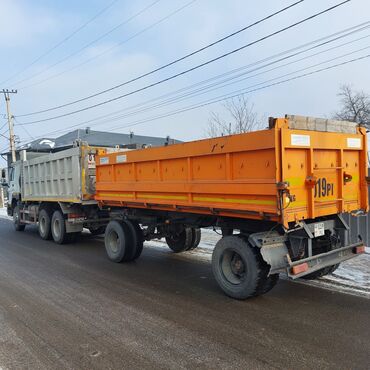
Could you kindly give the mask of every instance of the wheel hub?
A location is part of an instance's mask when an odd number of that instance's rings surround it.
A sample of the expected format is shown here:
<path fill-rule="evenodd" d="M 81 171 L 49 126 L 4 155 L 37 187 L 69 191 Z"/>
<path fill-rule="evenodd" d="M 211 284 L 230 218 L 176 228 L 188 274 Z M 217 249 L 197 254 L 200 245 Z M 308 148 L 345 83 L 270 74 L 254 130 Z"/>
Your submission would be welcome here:
<path fill-rule="evenodd" d="M 237 276 L 241 278 L 245 271 L 245 266 L 243 261 L 239 255 L 235 253 L 234 254 L 230 263 L 231 265 L 231 271 Z"/>

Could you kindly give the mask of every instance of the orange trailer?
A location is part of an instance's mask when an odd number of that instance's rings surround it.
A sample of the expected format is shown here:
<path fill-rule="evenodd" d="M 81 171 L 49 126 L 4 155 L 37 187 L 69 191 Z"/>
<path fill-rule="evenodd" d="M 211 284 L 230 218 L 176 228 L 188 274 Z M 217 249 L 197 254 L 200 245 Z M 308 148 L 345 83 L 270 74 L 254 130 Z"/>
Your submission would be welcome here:
<path fill-rule="evenodd" d="M 137 240 L 165 236 L 170 247 L 177 252 L 195 248 L 200 238 L 200 227 L 221 226 L 224 236 L 214 250 L 213 267 L 216 278 L 223 290 L 232 297 L 243 298 L 262 293 L 270 289 L 277 280 L 278 273 L 284 271 L 291 277 L 316 277 L 328 273 L 343 260 L 350 258 L 363 251 L 362 241 L 350 245 L 345 241 L 348 228 L 340 214 L 347 212 L 361 214 L 368 210 L 366 130 L 353 123 L 286 115 L 286 118 L 270 119 L 268 129 L 244 134 L 227 136 L 155 148 L 112 153 L 101 152 L 97 159 L 95 198 L 103 209 L 111 209 L 114 220 L 108 226 L 106 234 L 106 247 L 111 259 L 118 261 L 129 260 L 136 255 L 129 244 L 140 244 Z M 257 277 L 253 280 L 249 274 L 254 271 Z M 123 238 L 132 240 L 124 245 Z M 144 235 L 139 224 L 145 227 Z"/>

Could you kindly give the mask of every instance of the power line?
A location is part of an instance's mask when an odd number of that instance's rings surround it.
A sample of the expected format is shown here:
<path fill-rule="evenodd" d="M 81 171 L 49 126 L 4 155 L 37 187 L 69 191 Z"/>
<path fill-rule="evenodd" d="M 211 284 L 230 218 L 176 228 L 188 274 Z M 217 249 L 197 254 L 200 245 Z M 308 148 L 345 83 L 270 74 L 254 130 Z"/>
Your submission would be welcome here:
<path fill-rule="evenodd" d="M 179 9 L 144 29 L 145 30 L 140 31 L 132 36 L 116 45 L 113 46 L 90 58 L 76 65 L 61 72 L 55 74 L 36 83 L 31 84 L 26 86 L 20 87 L 20 89 L 25 89 L 36 86 L 55 78 L 59 77 L 64 74 L 74 70 L 110 52 L 118 47 L 152 28 L 177 13 L 190 4 L 186 4 L 185 6 Z M 249 28 L 254 25 L 250 25 L 241 30 L 235 32 L 229 36 L 223 38 L 217 41 L 211 45 L 203 48 L 178 59 L 164 66 L 158 68 L 123 84 L 127 84 L 133 82 L 139 79 L 150 75 L 154 73 L 170 66 L 200 52 L 241 32 Z M 62 106 L 66 106 L 77 103 L 84 100 L 89 99 L 97 95 L 93 95 L 64 105 Z M 301 0 L 286 8 L 289 8 L 297 5 L 305 0 Z M 288 9 L 284 8 L 279 13 Z M 60 107 L 56 107 L 55 109 L 62 108 Z M 260 20 L 262 21 L 266 19 Z"/>
<path fill-rule="evenodd" d="M 224 58 L 240 51 L 246 48 L 270 38 L 285 31 L 290 29 L 330 11 L 350 1 L 351 0 L 347 0 L 338 4 L 306 18 L 265 36 L 259 39 L 242 46 L 231 51 L 186 70 L 161 80 L 125 94 L 118 96 L 90 106 L 56 116 L 34 121 L 28 122 L 26 123 L 31 124 L 38 123 L 57 119 L 75 114 L 94 108 L 104 105 L 123 98 L 137 93 L 171 80 L 178 77 L 186 74 Z"/>
<path fill-rule="evenodd" d="M 121 125 L 110 129 L 127 128 L 139 125 L 144 123 L 151 122 L 155 120 L 165 118 L 183 113 L 217 103 L 225 100 L 234 98 L 239 96 L 266 89 L 272 87 L 280 85 L 306 77 L 346 65 L 362 60 L 369 58 L 370 54 L 369 54 L 356 58 L 355 58 L 339 63 L 323 68 L 319 69 L 296 76 L 256 88 L 252 89 L 250 87 L 246 89 L 235 91 L 231 93 L 219 96 L 215 98 L 204 101 L 194 105 L 192 105 L 160 115 L 137 121 L 135 121 L 126 125 Z M 260 85 L 266 83 L 267 81 L 264 82 L 256 85 Z M 305 68 L 308 69 L 314 67 L 312 66 Z M 327 63 L 329 61 L 326 61 L 321 64 Z M 44 137 L 43 135 L 38 138 Z M 276 80 L 277 78 L 273 79 Z"/>
<path fill-rule="evenodd" d="M 113 114 L 139 107 L 140 106 L 144 106 L 153 101 L 157 101 L 164 97 L 166 97 L 199 85 L 230 74 L 262 63 L 268 61 L 277 57 L 285 55 L 293 51 L 294 53 L 273 62 L 248 71 L 242 75 L 250 73 L 281 61 L 309 51 L 348 36 L 352 34 L 368 28 L 370 26 L 360 27 L 370 22 L 366 22 L 356 26 L 348 28 L 325 37 L 320 38 L 269 57 L 244 66 L 203 81 L 161 96 L 150 100 L 148 102 L 136 105 L 113 113 Z M 193 92 L 180 96 L 181 99 L 177 98 L 173 98 L 164 102 L 139 110 L 133 111 L 123 115 L 116 116 L 111 119 L 102 121 L 92 125 L 93 126 L 104 123 L 116 121 L 120 119 L 161 107 L 179 102 L 185 96 L 191 95 L 191 97 L 204 94 L 205 92 L 195 94 Z M 252 77 L 266 73 L 270 71 L 314 56 L 360 40 L 369 37 L 369 35 L 332 47 L 300 59 L 260 73 L 250 77 Z M 64 132 L 76 127 L 95 121 L 104 119 L 107 117 L 112 115 L 112 113 L 100 117 L 76 124 L 70 126 L 65 129 L 59 130 L 54 130 L 48 134 L 52 134 Z M 296 53 L 295 51 L 311 45 L 316 45 Z M 199 90 L 207 90 L 206 92 L 210 91 L 209 86 L 215 86 L 213 85 L 206 86 L 208 87 Z M 317 45 L 314 44 L 318 42 L 322 42 Z M 226 80 L 219 82 L 222 83 L 226 81 Z M 239 80 L 235 82 L 241 82 Z M 199 89 L 195 91 L 196 93 Z"/>
<path fill-rule="evenodd" d="M 95 39 L 91 41 L 81 48 L 71 53 L 65 57 L 58 61 L 52 64 L 40 71 L 34 74 L 29 77 L 25 78 L 14 83 L 17 86 L 22 83 L 33 79 L 38 76 L 43 74 L 49 70 L 66 61 L 79 54 L 86 49 L 115 31 L 116 30 L 139 16 L 151 8 L 161 0 L 156 0 L 150 4 L 139 11 L 132 16 L 128 18 Z M 34 83 L 27 86 L 29 87 L 33 86 L 38 84 Z M 198 0 L 192 0 L 191 3 L 195 1 Z"/>
<path fill-rule="evenodd" d="M 8 125 L 8 122 L 6 122 L 0 127 L 0 131 L 6 126 Z"/>
<path fill-rule="evenodd" d="M 228 86 L 232 84 L 239 83 L 243 81 L 272 71 L 316 56 L 364 39 L 370 37 L 369 35 L 344 43 L 307 56 L 253 75 L 250 75 L 251 73 L 265 68 L 272 65 L 291 58 L 330 43 L 349 35 L 349 33 L 306 49 L 292 54 L 237 75 L 192 91 L 179 96 L 176 96 L 158 103 L 147 106 L 150 103 L 182 92 L 224 76 L 230 74 L 230 72 L 225 73 L 209 79 L 191 85 L 186 87 L 150 100 L 144 103 L 137 104 L 133 106 L 118 111 L 112 115 L 127 111 L 129 112 L 127 113 L 113 117 L 107 121 L 106 118 L 113 114 L 104 115 L 97 118 L 73 125 L 68 127 L 68 129 L 93 122 L 103 120 L 95 125 L 114 121 L 142 113 L 176 103 L 197 96 Z M 242 68 L 238 68 L 233 71 L 239 71 L 248 67 L 260 64 L 260 60 Z M 139 108 L 144 107 L 143 109 L 131 110 L 134 108 Z M 263 59 L 262 61 L 274 58 L 273 57 Z M 249 77 L 239 78 L 246 75 Z M 61 131 L 60 129 L 55 132 Z M 352 31 L 351 34 L 356 31 Z"/>
<path fill-rule="evenodd" d="M 118 88 L 139 80 L 160 71 L 195 55 L 207 49 L 228 39 L 257 25 L 278 15 L 299 4 L 305 0 L 300 0 L 296 2 L 255 22 L 246 26 L 211 43 L 203 47 L 185 55 L 175 60 L 157 68 L 117 85 L 110 88 L 88 96 L 71 102 L 54 107 L 26 114 L 19 115 L 18 117 L 23 117 L 47 112 L 66 107 L 95 97 L 106 93 Z"/>
<path fill-rule="evenodd" d="M 53 51 L 66 42 L 74 36 L 100 16 L 113 6 L 118 0 L 114 0 L 111 2 L 97 13 L 94 16 L 84 23 L 74 31 L 59 42 L 50 48 L 45 52 L 37 58 L 27 65 L 21 70 L 11 76 L 7 79 L 1 82 L 0 84 L 7 82 L 27 70 L 43 58 L 48 55 Z"/>
<path fill-rule="evenodd" d="M 153 105 L 145 107 L 149 103 L 160 100 L 167 97 L 203 84 L 210 81 L 221 77 L 226 74 L 217 76 L 212 78 L 189 86 L 161 96 L 125 109 L 122 109 L 112 114 L 105 115 L 85 122 L 74 125 L 72 127 L 80 126 L 82 124 L 87 124 L 99 120 L 105 120 L 101 123 L 107 123 L 106 118 L 115 114 L 126 111 L 129 111 L 128 113 L 116 116 L 108 120 L 108 122 L 138 114 L 172 104 L 219 89 L 228 86 L 232 84 L 239 83 L 247 79 L 253 78 L 272 71 L 313 57 L 320 54 L 325 53 L 360 40 L 370 37 L 370 35 L 365 36 L 324 50 L 296 60 L 247 77 L 241 78 L 240 77 L 265 68 L 269 66 L 291 58 L 300 54 L 305 53 L 310 50 L 320 47 L 335 40 L 331 40 L 325 43 L 320 44 L 305 50 L 292 54 L 243 73 L 206 86 L 192 91 L 179 96 L 176 96 Z M 144 108 L 136 110 L 130 112 L 130 109 L 144 107 Z M 257 63 L 252 63 L 252 65 L 259 64 Z"/>
<path fill-rule="evenodd" d="M 261 85 L 275 81 L 303 71 L 309 69 L 322 65 L 359 52 L 370 48 L 370 46 L 366 46 L 366 47 L 358 49 L 354 51 L 347 53 L 341 55 L 310 66 L 302 68 L 274 78 L 268 80 L 263 82 L 258 83 L 238 91 L 238 95 L 242 93 L 246 90 L 257 87 Z M 109 120 L 109 122 L 124 118 L 130 115 L 131 114 L 129 114 Z M 280 68 L 280 66 L 270 70 L 251 76 L 252 77 L 268 72 L 277 68 Z M 176 103 L 180 101 L 185 99 L 180 99 L 176 101 Z M 208 92 L 216 89 L 212 89 L 207 91 Z M 223 98 L 228 95 L 222 95 Z M 240 80 L 236 82 L 241 82 L 241 80 Z M 231 94 L 235 94 L 235 90 L 234 92 Z M 198 95 L 202 95 L 200 94 L 195 94 Z M 328 51 L 330 50 L 325 50 Z M 308 58 L 303 58 L 306 59 Z M 293 63 L 288 63 L 291 64 Z M 226 84 L 229 85 L 231 84 Z M 226 85 L 222 86 L 223 87 Z M 114 126 L 113 129 L 115 128 Z"/>
<path fill-rule="evenodd" d="M 114 127 L 112 129 L 133 127 L 140 124 L 152 121 L 158 119 L 164 118 L 186 112 L 192 110 L 197 109 L 229 99 L 231 99 L 239 96 L 258 91 L 293 81 L 299 79 L 306 77 L 342 66 L 347 65 L 351 63 L 369 58 L 370 54 L 368 54 L 363 56 L 356 58 L 340 63 L 324 68 L 323 68 L 297 76 L 277 82 L 264 86 L 251 90 L 243 92 L 238 91 L 232 95 L 226 95 L 219 97 L 214 100 L 204 102 L 197 105 L 190 106 L 176 111 L 171 112 L 167 114 L 144 120 L 135 122 L 124 126 L 120 126 Z"/>
<path fill-rule="evenodd" d="M 24 131 L 28 137 L 32 139 L 33 140 L 35 140 L 35 137 L 31 135 L 27 129 L 25 128 L 27 127 L 21 126 L 21 129 L 24 130 Z"/>
<path fill-rule="evenodd" d="M 119 115 L 112 118 L 108 122 L 127 117 L 166 105 L 176 103 L 179 99 L 191 95 L 193 98 L 194 92 L 188 93 L 179 97 L 172 98 L 160 103 L 139 110 L 129 111 L 135 108 L 145 107 L 150 103 L 160 100 L 190 89 L 232 74 L 261 64 L 265 62 L 273 61 L 233 77 L 212 85 L 209 85 L 201 89 L 195 90 L 195 92 L 205 90 L 209 91 L 209 87 L 225 82 L 267 67 L 285 60 L 318 48 L 367 29 L 370 27 L 370 21 L 368 21 L 312 41 L 295 47 L 246 65 L 193 84 L 177 90 L 135 105 L 108 114 L 69 126 L 65 129 L 52 131 L 51 133 L 55 133 L 64 132 L 72 128 L 91 123 L 95 121 L 105 120 L 92 125 L 94 126 L 107 122 L 106 118 L 126 111 L 130 112 L 123 115 Z M 306 59 L 319 54 L 324 53 L 357 41 L 370 37 L 369 35 L 341 44 L 297 60 L 287 64 L 281 65 L 272 69 L 275 69 Z M 260 75 L 269 71 L 265 71 L 256 75 Z M 21 123 L 17 122 L 18 125 L 25 125 Z M 241 82 L 239 80 L 235 82 Z"/>
<path fill-rule="evenodd" d="M 61 76 L 76 69 L 108 53 L 146 32 L 162 23 L 183 10 L 189 6 L 197 0 L 190 1 L 190 2 L 170 13 L 166 16 L 162 18 L 145 28 L 137 32 L 115 45 L 102 51 L 102 52 L 74 66 L 50 76 L 42 80 L 25 86 L 22 86 L 18 89 L 24 90 L 41 84 Z"/>

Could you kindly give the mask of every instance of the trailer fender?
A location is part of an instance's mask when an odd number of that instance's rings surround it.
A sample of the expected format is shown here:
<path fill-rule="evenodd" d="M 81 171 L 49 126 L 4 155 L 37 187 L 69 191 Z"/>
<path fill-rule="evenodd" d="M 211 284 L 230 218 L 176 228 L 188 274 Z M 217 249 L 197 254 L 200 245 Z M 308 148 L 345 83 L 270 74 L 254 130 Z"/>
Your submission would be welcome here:
<path fill-rule="evenodd" d="M 286 241 L 286 237 L 280 235 L 276 232 L 262 232 L 260 233 L 255 233 L 250 235 L 248 240 L 253 247 L 259 248 L 263 259 L 270 267 L 269 275 L 276 274 L 276 273 L 285 272 L 287 267 L 289 266 L 289 252 L 287 247 L 285 243 Z"/>

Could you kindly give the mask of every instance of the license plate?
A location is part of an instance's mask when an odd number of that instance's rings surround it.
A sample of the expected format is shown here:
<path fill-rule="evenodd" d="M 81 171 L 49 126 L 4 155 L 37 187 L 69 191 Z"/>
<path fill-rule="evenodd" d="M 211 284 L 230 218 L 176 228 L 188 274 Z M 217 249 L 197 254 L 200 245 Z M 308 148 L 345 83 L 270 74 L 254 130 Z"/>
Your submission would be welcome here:
<path fill-rule="evenodd" d="M 314 226 L 314 235 L 315 237 L 319 237 L 325 235 L 325 230 L 324 223 L 315 223 Z"/>

